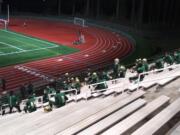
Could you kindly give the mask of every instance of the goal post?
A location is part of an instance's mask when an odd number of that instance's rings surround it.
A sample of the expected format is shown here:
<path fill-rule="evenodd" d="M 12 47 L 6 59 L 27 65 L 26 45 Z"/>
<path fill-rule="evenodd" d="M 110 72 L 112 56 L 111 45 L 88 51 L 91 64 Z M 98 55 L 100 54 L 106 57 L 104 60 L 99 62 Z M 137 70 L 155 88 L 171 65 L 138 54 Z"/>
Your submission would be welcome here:
<path fill-rule="evenodd" d="M 5 17 L 0 18 L 0 29 L 4 29 L 7 30 L 10 19 L 8 18 L 10 18 L 9 5 L 7 5 L 7 16 Z M 0 1 L 1 1 L 2 0 L 0 0 Z"/>
<path fill-rule="evenodd" d="M 86 26 L 86 22 L 85 19 L 76 17 L 74 17 L 74 24 L 77 25 L 84 27 Z"/>
<path fill-rule="evenodd" d="M 7 30 L 8 22 L 8 21 L 4 19 L 0 19 L 0 29 L 4 29 Z"/>

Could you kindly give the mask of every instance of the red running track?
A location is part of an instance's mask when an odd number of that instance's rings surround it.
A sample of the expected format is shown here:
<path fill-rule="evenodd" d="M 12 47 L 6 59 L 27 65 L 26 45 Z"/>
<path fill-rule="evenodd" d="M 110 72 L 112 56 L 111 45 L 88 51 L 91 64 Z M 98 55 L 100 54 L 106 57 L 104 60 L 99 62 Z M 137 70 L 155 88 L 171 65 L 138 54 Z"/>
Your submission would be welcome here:
<path fill-rule="evenodd" d="M 74 48 L 78 48 L 81 52 L 74 53 L 69 55 L 65 55 L 52 58 L 35 61 L 23 64 L 23 65 L 31 68 L 36 69 L 42 73 L 50 75 L 57 77 L 59 74 L 63 74 L 67 72 L 79 72 L 85 69 L 100 66 L 107 64 L 112 63 L 114 58 L 122 58 L 126 56 L 132 52 L 134 47 L 128 39 L 122 36 L 112 32 L 94 27 L 89 27 L 83 28 L 79 26 L 76 26 L 72 24 L 58 21 L 43 20 L 37 19 L 28 19 L 12 18 L 10 28 L 13 31 L 21 33 L 35 37 L 53 42 L 60 44 L 66 45 Z M 0 76 L 4 76 L 7 81 L 7 90 L 14 90 L 18 88 L 20 84 L 26 83 L 30 81 L 35 82 L 41 81 L 41 78 L 26 73 L 14 68 L 14 66 L 10 66 L 8 67 L 0 68 Z M 72 45 L 72 43 L 77 37 L 77 33 L 80 29 L 85 36 L 86 43 L 79 45 Z M 25 28 L 23 25 L 25 21 L 27 25 Z"/>

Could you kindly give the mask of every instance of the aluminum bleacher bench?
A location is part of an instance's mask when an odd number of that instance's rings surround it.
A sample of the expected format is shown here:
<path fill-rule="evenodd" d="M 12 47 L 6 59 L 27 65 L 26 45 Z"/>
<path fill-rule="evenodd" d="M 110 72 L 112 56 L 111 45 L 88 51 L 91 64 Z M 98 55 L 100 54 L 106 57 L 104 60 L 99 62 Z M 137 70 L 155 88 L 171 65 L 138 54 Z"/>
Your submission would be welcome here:
<path fill-rule="evenodd" d="M 104 93 L 103 91 L 103 95 L 106 96 L 110 95 L 114 93 L 119 90 L 121 90 L 123 93 L 123 89 L 120 89 L 123 87 L 123 83 L 118 83 L 120 84 L 117 84 L 108 88 Z"/>
<path fill-rule="evenodd" d="M 101 92 L 95 92 L 97 93 L 93 93 L 92 96 L 92 97 L 96 98 L 102 96 L 104 94 Z"/>
<path fill-rule="evenodd" d="M 116 111 L 120 109 L 130 103 L 141 97 L 146 93 L 142 91 L 136 91 L 136 92 L 124 99 L 114 104 L 109 107 L 102 110 L 86 118 L 71 126 L 65 130 L 59 133 L 59 135 L 64 134 L 73 134 L 78 132 L 92 124 L 95 123 L 100 120 L 106 117 Z"/>
<path fill-rule="evenodd" d="M 177 126 L 173 127 L 174 128 L 170 130 L 167 134 L 168 135 L 180 135 L 180 120 L 177 124 Z"/>
<path fill-rule="evenodd" d="M 75 101 L 76 102 L 81 100 L 85 98 L 83 98 L 84 96 L 84 94 L 78 94 L 80 95 L 75 96 L 77 95 L 72 96 L 73 101 Z"/>
<path fill-rule="evenodd" d="M 105 135 L 117 135 L 126 133 L 126 132 L 140 122 L 148 116 L 150 115 L 164 105 L 169 102 L 170 98 L 166 96 L 161 96 L 159 97 L 146 105 L 146 106 L 142 108 L 125 119 L 109 129 L 102 134 Z"/>
<path fill-rule="evenodd" d="M 126 91 L 127 91 L 128 87 L 130 84 L 129 80 L 125 79 L 122 83 L 121 81 L 121 84 L 118 85 L 120 85 L 119 88 L 114 90 L 115 92 L 115 94 L 120 94 Z"/>
<path fill-rule="evenodd" d="M 91 93 L 91 91 L 88 91 L 84 93 L 83 94 L 82 98 L 86 100 L 91 99 L 93 97 Z"/>
<path fill-rule="evenodd" d="M 87 135 L 98 134 L 100 133 L 112 125 L 116 123 L 135 111 L 140 108 L 146 104 L 146 101 L 142 99 L 139 99 L 135 101 L 121 109 L 107 117 L 94 124 L 88 128 L 79 133 L 79 135 Z"/>
<path fill-rule="evenodd" d="M 156 85 L 156 81 L 151 81 L 149 82 L 143 82 L 139 85 L 142 87 L 146 89 L 148 89 L 153 86 Z"/>
<path fill-rule="evenodd" d="M 162 72 L 165 73 L 160 76 L 159 77 L 160 80 L 157 81 L 157 84 L 161 85 L 165 85 L 174 79 L 175 79 L 180 76 L 180 72 L 179 68 L 177 68 L 171 71 Z"/>
<path fill-rule="evenodd" d="M 141 127 L 135 131 L 132 135 L 151 135 L 155 133 L 164 125 L 172 118 L 178 113 L 180 112 L 180 98 L 176 100 L 173 103 L 168 106 L 163 110 L 155 116 Z"/>
<path fill-rule="evenodd" d="M 136 83 L 137 84 L 131 83 L 128 88 L 128 90 L 132 92 L 136 90 L 138 88 L 138 84 Z"/>
<path fill-rule="evenodd" d="M 53 117 L 48 117 L 48 119 L 44 119 L 43 121 L 36 123 L 27 127 L 22 127 L 23 131 L 19 130 L 17 132 L 18 135 L 20 135 L 24 133 L 33 134 L 35 134 L 40 135 L 38 134 L 49 135 L 56 134 L 63 131 L 76 124 L 95 114 L 112 106 L 112 105 L 117 103 L 121 101 L 121 102 L 123 101 L 131 95 L 127 94 L 125 94 L 125 93 L 120 96 L 118 96 L 115 98 L 111 96 L 106 97 L 108 98 L 99 99 L 99 98 L 88 101 L 89 102 L 84 101 L 85 105 L 84 103 L 83 106 L 74 111 L 70 110 L 69 109 L 67 113 L 63 113 L 62 115 L 61 110 L 55 117 L 53 114 Z M 128 104 L 130 103 L 124 103 L 124 106 Z M 80 102 L 79 104 L 83 103 L 84 102 Z M 141 93 L 140 90 L 139 93 Z M 35 125 L 38 124 L 38 126 Z M 141 92 L 144 93 L 146 92 Z M 142 94 L 141 96 L 143 96 Z"/>
<path fill-rule="evenodd" d="M 167 84 L 176 78 L 178 77 L 173 76 L 175 77 L 170 77 L 162 79 L 158 81 L 157 80 L 157 84 L 161 85 L 162 86 L 166 85 Z"/>

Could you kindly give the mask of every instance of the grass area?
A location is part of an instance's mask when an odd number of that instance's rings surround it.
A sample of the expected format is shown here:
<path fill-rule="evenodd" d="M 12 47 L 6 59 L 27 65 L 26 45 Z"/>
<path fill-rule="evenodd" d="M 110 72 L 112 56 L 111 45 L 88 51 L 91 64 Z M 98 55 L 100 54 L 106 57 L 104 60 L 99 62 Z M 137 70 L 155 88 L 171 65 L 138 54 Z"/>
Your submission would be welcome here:
<path fill-rule="evenodd" d="M 0 67 L 22 63 L 31 61 L 38 60 L 46 58 L 54 57 L 55 56 L 68 54 L 73 53 L 78 51 L 77 49 L 71 48 L 66 46 L 60 45 L 54 43 L 39 39 L 26 36 L 21 34 L 15 33 L 10 31 L 0 30 Z"/>

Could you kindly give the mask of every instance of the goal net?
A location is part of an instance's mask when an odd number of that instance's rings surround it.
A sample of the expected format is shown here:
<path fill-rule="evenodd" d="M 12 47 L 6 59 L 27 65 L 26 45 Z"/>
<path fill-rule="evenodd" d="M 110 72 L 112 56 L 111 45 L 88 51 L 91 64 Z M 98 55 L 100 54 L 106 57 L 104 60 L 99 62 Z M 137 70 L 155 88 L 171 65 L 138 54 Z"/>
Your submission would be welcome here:
<path fill-rule="evenodd" d="M 84 27 L 85 27 L 85 25 L 86 21 L 84 19 L 76 17 L 74 17 L 74 24 L 77 25 Z"/>
<path fill-rule="evenodd" d="M 6 30 L 7 29 L 8 21 L 4 19 L 0 19 L 0 29 L 5 29 Z"/>

